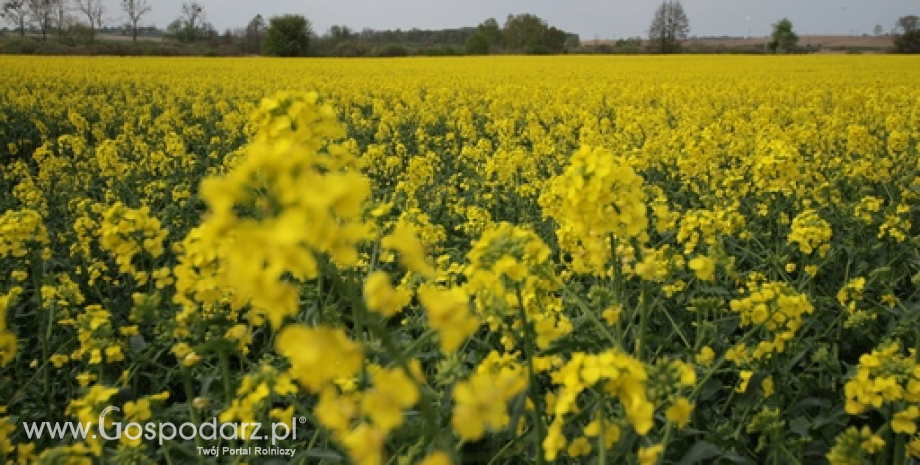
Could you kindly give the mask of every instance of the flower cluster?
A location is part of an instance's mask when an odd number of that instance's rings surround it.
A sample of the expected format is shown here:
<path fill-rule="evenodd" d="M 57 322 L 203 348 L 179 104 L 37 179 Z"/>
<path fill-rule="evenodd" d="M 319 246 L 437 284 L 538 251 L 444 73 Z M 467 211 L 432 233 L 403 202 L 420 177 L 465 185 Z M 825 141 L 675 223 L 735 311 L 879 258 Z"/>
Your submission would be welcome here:
<path fill-rule="evenodd" d="M 584 146 L 571 155 L 569 163 L 562 174 L 551 179 L 540 200 L 545 215 L 556 220 L 560 246 L 572 255 L 573 270 L 580 273 L 590 273 L 600 276 L 606 275 L 612 253 L 612 237 L 625 241 L 636 239 L 643 243 L 648 240 L 648 220 L 643 188 L 643 180 L 624 157 L 618 157 L 606 149 Z"/>
<path fill-rule="evenodd" d="M 369 238 L 370 229 L 363 219 L 363 205 L 371 187 L 363 176 L 353 170 L 359 162 L 345 147 L 329 142 L 342 136 L 343 131 L 332 109 L 318 104 L 317 94 L 294 94 L 282 93 L 264 101 L 251 119 L 255 133 L 243 156 L 225 176 L 205 179 L 200 192 L 209 207 L 210 215 L 199 231 L 211 234 L 204 242 L 216 242 L 221 263 L 217 276 L 223 288 L 232 289 L 237 302 L 248 303 L 252 308 L 250 320 L 257 322 L 266 316 L 274 329 L 281 328 L 283 318 L 297 313 L 297 286 L 283 276 L 289 274 L 295 279 L 303 281 L 317 278 L 322 259 L 317 254 L 326 254 L 336 266 L 349 267 L 357 265 L 359 256 L 355 246 Z"/>
<path fill-rule="evenodd" d="M 785 349 L 786 343 L 792 340 L 798 330 L 802 327 L 804 315 L 813 313 L 814 309 L 807 296 L 796 292 L 788 284 L 779 282 L 768 282 L 758 284 L 750 283 L 748 295 L 739 299 L 735 299 L 730 302 L 730 309 L 741 316 L 741 326 L 761 326 L 774 336 L 771 340 L 761 341 L 750 355 L 755 359 L 764 359 L 775 353 L 782 353 Z"/>
<path fill-rule="evenodd" d="M 827 254 L 830 248 L 830 240 L 832 236 L 832 230 L 830 224 L 819 216 L 818 212 L 814 210 L 805 210 L 794 218 L 792 221 L 791 231 L 788 237 L 788 244 L 797 244 L 800 252 L 809 256 L 817 249 L 819 254 L 822 258 Z"/>
<path fill-rule="evenodd" d="M 146 206 L 136 209 L 129 208 L 119 202 L 113 205 L 105 212 L 99 229 L 100 235 L 99 242 L 102 249 L 114 255 L 121 273 L 133 275 L 140 285 L 145 285 L 151 275 L 146 271 L 139 271 L 136 267 L 134 262 L 136 257 L 142 252 L 146 252 L 149 256 L 155 259 L 161 256 L 164 252 L 164 241 L 168 232 L 163 228 L 159 220 L 150 216 L 150 209 Z"/>

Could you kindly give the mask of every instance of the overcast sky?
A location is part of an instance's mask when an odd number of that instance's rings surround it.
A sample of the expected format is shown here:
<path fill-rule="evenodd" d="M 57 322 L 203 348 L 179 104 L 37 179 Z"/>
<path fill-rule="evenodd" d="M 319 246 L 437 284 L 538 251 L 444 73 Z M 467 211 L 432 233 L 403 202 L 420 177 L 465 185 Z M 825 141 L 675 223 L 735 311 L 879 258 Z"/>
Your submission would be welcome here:
<path fill-rule="evenodd" d="M 316 33 L 323 34 L 333 25 L 344 25 L 358 31 L 366 27 L 374 29 L 432 29 L 474 26 L 493 16 L 502 25 L 508 14 L 533 13 L 562 30 L 579 34 L 582 40 L 646 36 L 649 23 L 659 2 L 655 0 L 470 0 L 462 1 L 414 0 L 198 0 L 204 7 L 209 21 L 221 32 L 226 28 L 243 26 L 258 13 L 268 17 L 287 13 L 300 14 L 310 20 Z M 888 32 L 899 17 L 909 14 L 920 15 L 920 0 L 684 0 L 683 4 L 691 25 L 690 36 L 723 36 L 769 35 L 772 23 L 787 16 L 799 34 L 823 34 L 838 35 L 871 33 L 878 23 Z M 144 19 L 162 28 L 179 15 L 183 0 L 147 0 L 153 9 Z M 119 0 L 107 0 L 111 17 L 120 19 Z"/>

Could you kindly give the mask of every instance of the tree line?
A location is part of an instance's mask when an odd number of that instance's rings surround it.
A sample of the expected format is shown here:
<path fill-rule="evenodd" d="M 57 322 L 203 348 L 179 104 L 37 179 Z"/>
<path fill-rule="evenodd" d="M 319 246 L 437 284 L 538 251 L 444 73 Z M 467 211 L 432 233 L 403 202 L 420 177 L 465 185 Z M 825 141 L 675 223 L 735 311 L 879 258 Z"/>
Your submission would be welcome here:
<path fill-rule="evenodd" d="M 578 35 L 561 30 L 536 15 L 527 13 L 507 16 L 503 23 L 494 18 L 488 18 L 475 27 L 429 30 L 415 28 L 408 30 L 375 30 L 368 28 L 357 31 L 342 25 L 331 26 L 324 34 L 317 34 L 309 20 L 302 15 L 283 15 L 267 19 L 257 14 L 244 27 L 227 28 L 221 34 L 208 20 L 208 13 L 202 4 L 194 1 L 183 3 L 177 17 L 163 30 L 145 25 L 144 19 L 152 10 L 151 0 L 118 0 L 116 11 L 110 11 L 104 0 L 3 0 L 0 15 L 24 37 L 27 32 L 39 34 L 43 41 L 52 36 L 93 43 L 100 32 L 130 35 L 136 44 L 139 36 L 153 36 L 180 44 L 200 44 L 223 49 L 229 54 L 261 54 L 279 56 L 401 56 L 413 54 L 449 55 L 457 54 L 480 55 L 496 53 L 532 54 L 553 54 L 582 51 Z M 618 41 L 615 48 L 666 54 L 681 52 L 690 30 L 690 21 L 680 1 L 664 0 L 653 16 L 644 48 L 640 37 Z M 920 24 L 916 15 L 899 17 L 894 30 L 894 51 L 904 53 L 920 53 Z M 773 25 L 773 33 L 765 51 L 771 53 L 793 53 L 803 51 L 797 46 L 798 38 L 789 19 L 784 18 Z"/>
<path fill-rule="evenodd" d="M 578 36 L 555 27 L 533 14 L 508 15 L 503 24 L 491 17 L 475 27 L 432 30 L 415 28 L 407 30 L 375 30 L 368 28 L 357 31 L 346 26 L 334 25 L 324 34 L 317 34 L 309 20 L 300 15 L 283 15 L 268 19 L 258 14 L 244 26 L 229 28 L 220 33 L 208 19 L 208 12 L 200 2 L 184 2 L 174 20 L 161 30 L 144 24 L 144 19 L 152 10 L 151 0 L 119 0 L 115 12 L 102 0 L 4 0 L 0 14 L 22 36 L 38 34 L 43 42 L 50 37 L 77 39 L 89 43 L 97 40 L 100 32 L 130 35 L 135 43 L 139 36 L 153 36 L 178 43 L 199 44 L 229 48 L 244 54 L 260 54 L 286 56 L 340 56 L 395 55 L 415 53 L 453 54 L 524 53 L 562 53 L 579 45 Z"/>

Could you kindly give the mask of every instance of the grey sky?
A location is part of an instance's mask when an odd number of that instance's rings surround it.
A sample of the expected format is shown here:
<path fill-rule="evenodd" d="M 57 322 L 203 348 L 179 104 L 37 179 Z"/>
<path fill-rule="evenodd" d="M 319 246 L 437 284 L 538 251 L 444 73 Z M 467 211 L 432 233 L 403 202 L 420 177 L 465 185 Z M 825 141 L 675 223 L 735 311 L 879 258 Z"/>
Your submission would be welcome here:
<path fill-rule="evenodd" d="M 508 14 L 531 13 L 564 30 L 579 34 L 582 40 L 645 36 L 650 20 L 659 2 L 655 0 L 490 0 L 443 1 L 433 0 L 348 0 L 330 1 L 308 0 L 297 1 L 265 0 L 198 0 L 204 6 L 208 19 L 221 33 L 225 28 L 243 26 L 258 13 L 266 17 L 288 13 L 301 14 L 309 19 L 317 33 L 325 33 L 331 25 L 344 25 L 358 31 L 366 27 L 374 29 L 433 29 L 476 25 L 489 17 L 495 17 L 501 25 Z M 920 15 L 920 0 L 684 0 L 683 4 L 690 21 L 692 36 L 721 36 L 768 35 L 772 24 L 783 17 L 788 17 L 799 34 L 823 34 L 838 35 L 871 33 L 877 24 L 881 24 L 886 32 L 893 27 L 898 17 L 909 14 Z M 163 28 L 179 15 L 183 0 L 148 0 L 153 9 L 144 19 Z M 120 18 L 119 0 L 107 0 L 112 19 Z"/>

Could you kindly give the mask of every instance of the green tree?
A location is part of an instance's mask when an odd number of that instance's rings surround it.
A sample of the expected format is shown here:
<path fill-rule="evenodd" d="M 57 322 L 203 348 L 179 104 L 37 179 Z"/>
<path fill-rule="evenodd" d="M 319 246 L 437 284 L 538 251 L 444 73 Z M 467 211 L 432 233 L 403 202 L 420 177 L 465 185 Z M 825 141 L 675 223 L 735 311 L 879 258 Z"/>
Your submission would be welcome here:
<path fill-rule="evenodd" d="M 894 41 L 895 51 L 898 53 L 920 53 L 920 18 L 914 15 L 910 15 L 899 18 L 896 29 L 899 33 L 895 36 Z"/>
<path fill-rule="evenodd" d="M 550 27 L 544 32 L 543 36 L 542 45 L 544 46 L 553 53 L 561 53 L 565 51 L 566 47 L 566 43 L 568 38 L 565 32 L 555 27 Z"/>
<path fill-rule="evenodd" d="M 483 35 L 487 40 L 490 48 L 497 47 L 501 47 L 503 43 L 503 39 L 501 26 L 498 23 L 494 18 L 490 18 L 481 23 L 477 28 L 477 32 Z"/>
<path fill-rule="evenodd" d="M 689 32 L 689 21 L 685 12 L 680 2 L 675 2 L 668 0 L 657 9 L 649 30 L 649 38 L 656 49 L 661 53 L 675 53 L 680 51 L 682 41 L 686 39 Z"/>
<path fill-rule="evenodd" d="M 312 34 L 312 28 L 310 22 L 304 17 L 300 15 L 285 15 L 271 18 L 263 43 L 263 53 L 267 55 L 285 57 L 302 57 L 309 55 L 310 43 L 310 38 Z"/>
<path fill-rule="evenodd" d="M 506 20 L 502 33 L 506 49 L 517 52 L 527 51 L 539 46 L 543 46 L 544 36 L 548 28 L 547 23 L 535 15 L 529 14 L 521 14 L 517 15 L 509 15 Z"/>
<path fill-rule="evenodd" d="M 796 50 L 799 38 L 793 30 L 792 22 L 788 18 L 784 18 L 773 25 L 772 40 L 767 44 L 768 48 L 771 53 L 791 53 Z"/>
<path fill-rule="evenodd" d="M 489 54 L 490 48 L 489 40 L 486 35 L 481 32 L 478 32 L 468 37 L 465 43 L 465 52 L 469 55 L 485 55 Z"/>

